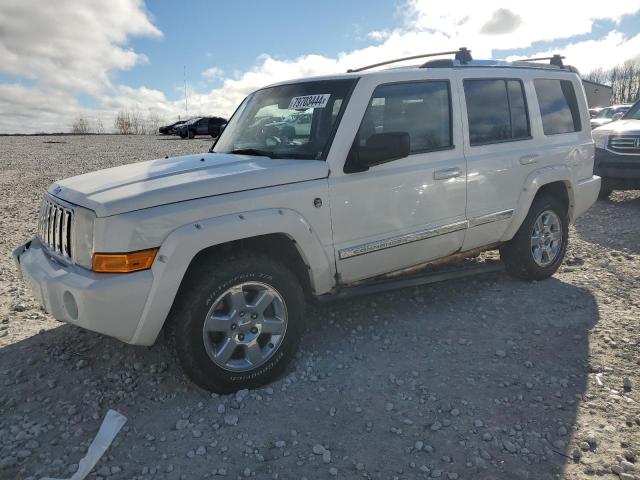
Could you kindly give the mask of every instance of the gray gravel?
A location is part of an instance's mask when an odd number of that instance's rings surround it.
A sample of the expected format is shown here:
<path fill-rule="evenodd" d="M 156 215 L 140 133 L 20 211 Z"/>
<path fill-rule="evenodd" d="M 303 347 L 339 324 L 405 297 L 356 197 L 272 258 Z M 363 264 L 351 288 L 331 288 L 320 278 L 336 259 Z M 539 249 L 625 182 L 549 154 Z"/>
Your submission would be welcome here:
<path fill-rule="evenodd" d="M 614 193 L 612 200 L 599 202 L 575 226 L 565 264 L 554 278 L 538 283 L 523 283 L 500 273 L 311 308 L 299 356 L 287 375 L 268 387 L 224 397 L 212 396 L 190 384 L 180 372 L 162 339 L 152 348 L 135 347 L 55 321 L 40 309 L 17 276 L 9 256 L 13 247 L 34 234 L 38 205 L 44 188 L 54 180 L 100 168 L 169 155 L 205 151 L 211 140 L 184 141 L 150 137 L 0 137 L 0 206 L 0 479 L 32 479 L 47 475 L 65 477 L 72 475 L 110 407 L 130 418 L 89 479 L 307 478 L 440 479 L 640 479 L 640 192 Z"/>

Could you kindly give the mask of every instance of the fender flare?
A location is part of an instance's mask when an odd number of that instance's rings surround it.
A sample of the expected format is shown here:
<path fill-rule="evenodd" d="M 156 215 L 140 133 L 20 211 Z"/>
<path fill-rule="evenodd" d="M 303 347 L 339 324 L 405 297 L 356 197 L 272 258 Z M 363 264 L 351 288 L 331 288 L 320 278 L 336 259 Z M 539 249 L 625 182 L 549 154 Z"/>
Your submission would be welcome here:
<path fill-rule="evenodd" d="M 538 169 L 530 173 L 523 185 L 511 222 L 506 230 L 500 240 L 504 242 L 510 240 L 516 233 L 522 224 L 539 189 L 545 185 L 561 181 L 566 185 L 569 202 L 569 220 L 573 221 L 575 202 L 575 194 L 573 186 L 573 175 L 571 169 L 565 165 L 555 165 Z"/>
<path fill-rule="evenodd" d="M 153 344 L 162 327 L 173 304 L 180 285 L 190 263 L 199 252 L 207 248 L 229 242 L 268 234 L 283 233 L 293 240 L 305 264 L 309 266 L 310 280 L 311 285 L 316 294 L 326 293 L 334 286 L 334 264 L 328 257 L 321 243 L 309 223 L 296 211 L 289 209 L 264 209 L 233 214 L 201 220 L 184 225 L 171 232 L 163 242 L 151 270 L 153 274 L 153 283 L 136 330 L 130 343 L 141 345 L 149 345 Z"/>

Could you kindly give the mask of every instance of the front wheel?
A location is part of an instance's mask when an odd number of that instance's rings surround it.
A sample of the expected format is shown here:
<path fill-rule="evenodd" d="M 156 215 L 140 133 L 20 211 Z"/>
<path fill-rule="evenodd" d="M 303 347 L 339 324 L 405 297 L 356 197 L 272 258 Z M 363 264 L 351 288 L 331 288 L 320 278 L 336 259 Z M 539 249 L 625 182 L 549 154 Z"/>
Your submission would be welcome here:
<path fill-rule="evenodd" d="M 566 206 L 553 195 L 542 195 L 535 198 L 527 215 L 519 230 L 512 239 L 500 248 L 500 255 L 505 264 L 508 273 L 517 278 L 528 280 L 541 280 L 549 277 L 554 274 L 562 263 L 566 251 L 568 240 L 568 219 Z"/>
<path fill-rule="evenodd" d="M 188 133 L 188 138 L 191 139 L 195 138 L 195 132 L 193 130 L 189 130 Z"/>
<path fill-rule="evenodd" d="M 184 283 L 168 320 L 167 334 L 188 377 L 204 389 L 222 394 L 231 393 L 241 389 L 258 387 L 272 381 L 280 375 L 294 357 L 301 334 L 304 311 L 304 296 L 297 277 L 282 264 L 266 256 L 255 254 L 245 254 L 226 258 L 201 262 L 192 269 Z"/>

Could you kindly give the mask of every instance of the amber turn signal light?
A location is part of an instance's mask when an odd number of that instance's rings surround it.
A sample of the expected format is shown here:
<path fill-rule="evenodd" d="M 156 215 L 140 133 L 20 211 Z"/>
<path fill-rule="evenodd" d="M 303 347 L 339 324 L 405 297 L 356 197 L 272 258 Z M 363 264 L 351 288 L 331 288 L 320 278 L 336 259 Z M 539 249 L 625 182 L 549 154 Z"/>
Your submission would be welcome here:
<path fill-rule="evenodd" d="M 159 249 L 154 248 L 135 252 L 123 253 L 94 253 L 92 261 L 92 271 L 102 273 L 128 273 L 147 269 L 151 268 L 156 255 Z"/>

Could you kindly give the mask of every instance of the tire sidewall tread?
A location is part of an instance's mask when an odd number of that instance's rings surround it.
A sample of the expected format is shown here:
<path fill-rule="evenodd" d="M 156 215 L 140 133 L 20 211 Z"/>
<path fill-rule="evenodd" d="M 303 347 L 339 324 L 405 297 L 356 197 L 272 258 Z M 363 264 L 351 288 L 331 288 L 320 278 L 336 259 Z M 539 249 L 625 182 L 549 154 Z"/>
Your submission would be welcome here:
<path fill-rule="evenodd" d="M 541 195 L 536 197 L 532 203 L 528 213 L 519 229 L 512 239 L 500 248 L 501 257 L 505 264 L 506 270 L 510 275 L 523 280 L 541 280 L 552 276 L 562 264 L 568 244 L 568 218 L 566 205 L 553 195 Z M 531 233 L 535 222 L 539 215 L 546 210 L 553 210 L 561 221 L 563 239 L 560 251 L 553 263 L 546 267 L 539 266 L 535 261 L 531 253 Z"/>
<path fill-rule="evenodd" d="M 219 258 L 209 259 L 197 265 L 190 271 L 179 291 L 174 307 L 169 315 L 167 333 L 169 343 L 173 345 L 181 366 L 188 377 L 204 389 L 221 393 L 232 393 L 238 390 L 248 388 L 256 388 L 272 381 L 282 373 L 295 355 L 301 334 L 304 314 L 304 296 L 298 278 L 284 266 L 265 255 L 257 254 L 229 255 L 223 260 Z M 206 352 L 202 338 L 202 329 L 205 317 L 212 304 L 224 291 L 233 286 L 248 281 L 262 282 L 271 285 L 281 294 L 286 304 L 288 319 L 285 337 L 275 353 L 269 360 L 254 371 L 242 372 L 232 372 L 215 365 Z"/>

